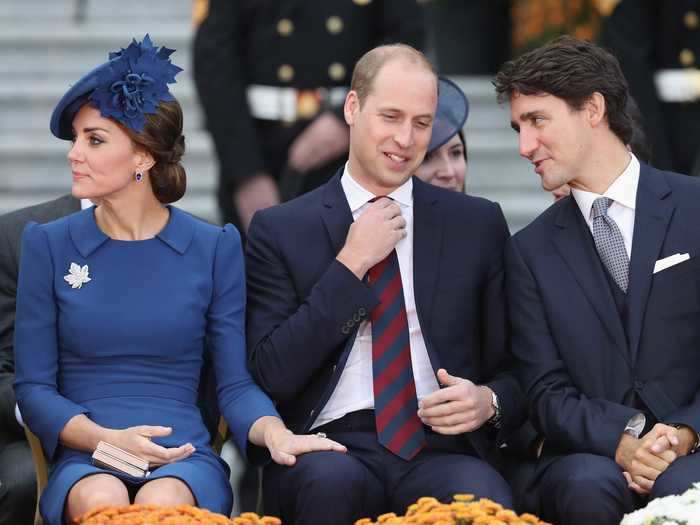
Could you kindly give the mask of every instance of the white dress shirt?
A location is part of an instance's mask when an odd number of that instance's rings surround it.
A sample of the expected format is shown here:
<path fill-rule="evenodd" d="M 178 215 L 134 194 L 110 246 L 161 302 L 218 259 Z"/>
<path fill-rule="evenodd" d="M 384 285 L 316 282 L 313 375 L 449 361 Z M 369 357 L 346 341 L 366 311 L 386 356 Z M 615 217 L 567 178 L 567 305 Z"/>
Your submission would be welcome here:
<path fill-rule="evenodd" d="M 410 179 L 389 195 L 401 208 L 402 215 L 406 222 L 406 237 L 397 242 L 396 249 L 402 283 L 408 323 L 412 367 L 418 400 L 440 388 L 429 358 L 419 323 L 414 296 L 413 261 L 413 214 L 412 179 Z M 365 320 L 360 325 L 344 369 L 332 395 L 313 424 L 312 428 L 328 423 L 354 411 L 374 408 L 372 358 L 372 344 L 371 323 Z M 352 178 L 347 163 L 340 181 L 355 221 L 366 209 L 369 200 L 377 197 L 359 184 Z"/>
<path fill-rule="evenodd" d="M 640 164 L 636 157 L 630 153 L 630 161 L 625 169 L 602 195 L 578 189 L 572 188 L 572 194 L 591 232 L 593 227 L 592 208 L 594 201 L 601 196 L 614 200 L 608 210 L 608 216 L 615 221 L 621 232 L 628 257 L 631 261 L 636 205 L 636 196 L 640 173 Z M 630 419 L 624 430 L 635 437 L 640 437 L 646 422 L 644 414 L 638 413 Z"/>
<path fill-rule="evenodd" d="M 640 163 L 634 155 L 630 153 L 630 161 L 625 169 L 602 195 L 578 189 L 572 188 L 572 194 L 585 220 L 592 232 L 593 225 L 592 208 L 594 201 L 600 197 L 607 197 L 613 201 L 608 210 L 608 216 L 615 221 L 621 232 L 628 257 L 631 259 L 631 251 L 634 227 L 637 188 L 640 174 Z"/>

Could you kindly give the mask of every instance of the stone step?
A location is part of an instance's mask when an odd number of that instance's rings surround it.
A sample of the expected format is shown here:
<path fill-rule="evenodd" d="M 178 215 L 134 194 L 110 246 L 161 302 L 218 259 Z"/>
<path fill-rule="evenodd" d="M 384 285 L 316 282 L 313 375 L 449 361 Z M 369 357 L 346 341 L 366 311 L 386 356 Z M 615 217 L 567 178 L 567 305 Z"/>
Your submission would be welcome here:
<path fill-rule="evenodd" d="M 191 0 L 150 0 L 146 2 L 139 0 L 120 0 L 116 2 L 101 0 L 1 0 L 0 5 L 0 19 L 5 24 L 9 23 L 64 22 L 74 22 L 80 15 L 86 24 L 95 21 L 117 21 L 126 20 L 130 22 L 144 18 L 149 18 L 152 23 L 154 19 L 160 23 L 167 20 L 188 21 L 191 15 L 192 5 Z"/>
<path fill-rule="evenodd" d="M 0 121 L 0 132 L 16 130 L 46 130 L 51 113 L 59 99 L 79 77 L 80 73 L 76 73 L 75 77 L 72 81 L 51 79 L 24 82 L 21 86 L 11 83 L 0 84 L 0 113 L 3 117 Z M 469 118 L 466 125 L 467 140 L 469 144 L 485 141 L 479 135 L 484 132 L 490 142 L 498 135 L 497 144 L 504 142 L 517 149 L 517 135 L 510 129 L 508 113 L 491 102 L 482 102 L 478 100 L 471 105 Z M 203 121 L 202 113 L 191 76 L 184 72 L 178 76 L 178 83 L 171 85 L 171 90 L 183 107 L 186 129 L 201 128 Z"/>
<path fill-rule="evenodd" d="M 69 193 L 70 187 L 45 190 L 41 190 L 31 193 L 24 193 L 20 195 L 10 195 L 0 191 L 0 215 L 10 211 L 54 199 L 62 195 Z M 194 193 L 188 192 L 185 197 L 176 203 L 175 205 L 203 219 L 213 223 L 219 223 L 220 221 L 217 207 L 214 196 L 208 193 Z"/>
<path fill-rule="evenodd" d="M 48 133 L 48 128 L 51 115 L 56 104 L 67 90 L 70 84 L 61 84 L 54 82 L 43 82 L 41 83 L 28 83 L 22 89 L 9 85 L 0 85 L 0 133 L 21 132 L 30 130 L 42 133 Z M 171 91 L 181 104 L 183 110 L 185 130 L 201 129 L 203 125 L 200 107 L 190 78 L 186 76 L 171 86 Z"/>
<path fill-rule="evenodd" d="M 104 62 L 110 52 L 127 46 L 133 38 L 141 39 L 148 31 L 156 44 L 176 49 L 172 61 L 187 70 L 191 69 L 191 45 L 192 31 L 188 24 L 176 23 L 154 25 L 146 20 L 139 19 L 127 24 L 93 24 L 88 26 L 31 24 L 1 25 L 0 30 L 0 74 L 5 79 L 4 84 L 21 90 L 30 82 L 48 82 L 55 81 L 65 89 L 92 68 Z"/>
<path fill-rule="evenodd" d="M 60 188 L 69 186 L 70 172 L 66 156 L 71 143 L 51 137 L 39 138 L 32 134 L 0 134 L 0 192 L 20 192 L 30 191 L 34 188 Z M 188 174 L 188 185 L 190 190 L 208 191 L 216 186 L 216 164 L 208 134 L 202 131 L 193 131 L 186 135 L 186 153 L 183 159 L 183 164 Z"/>
<path fill-rule="evenodd" d="M 67 166 L 66 155 L 70 147 L 70 143 L 54 138 L 46 128 L 39 133 L 23 132 L 10 132 L 0 133 L 0 188 L 12 186 L 6 181 L 15 180 L 21 181 L 16 187 L 48 183 L 57 173 L 64 173 Z M 539 179 L 533 172 L 529 163 L 519 157 L 514 147 L 504 140 L 506 133 L 498 132 L 475 134 L 469 143 L 469 180 L 473 180 L 478 174 L 480 187 L 493 188 L 523 188 L 539 186 Z M 214 184 L 216 163 L 210 138 L 206 131 L 194 129 L 186 130 L 186 153 L 184 157 L 184 165 L 200 179 L 202 184 Z"/>

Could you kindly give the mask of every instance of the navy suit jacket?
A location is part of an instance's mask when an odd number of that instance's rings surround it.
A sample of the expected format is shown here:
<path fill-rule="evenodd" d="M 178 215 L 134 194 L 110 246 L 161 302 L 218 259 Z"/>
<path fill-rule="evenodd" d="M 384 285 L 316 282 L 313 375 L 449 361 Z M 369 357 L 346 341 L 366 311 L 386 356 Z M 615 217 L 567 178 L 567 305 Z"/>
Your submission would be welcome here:
<path fill-rule="evenodd" d="M 325 185 L 290 202 L 257 213 L 251 223 L 247 253 L 247 341 L 251 371 L 264 390 L 275 400 L 286 423 L 297 432 L 307 432 L 338 382 L 358 328 L 379 301 L 370 287 L 334 258 L 343 246 L 353 218 L 340 182 L 341 171 Z M 414 178 L 414 289 L 420 325 L 434 371 L 443 366 L 450 373 L 491 387 L 499 396 L 505 419 L 499 436 L 487 436 L 487 426 L 468 435 L 473 447 L 485 459 L 494 460 L 493 445 L 523 420 L 522 393 L 515 377 L 503 372 L 512 365 L 507 346 L 507 327 L 502 256 L 508 230 L 500 207 L 495 203 L 430 186 Z"/>
<path fill-rule="evenodd" d="M 642 403 L 656 421 L 684 424 L 700 431 L 700 207 L 700 180 L 657 170 L 642 163 L 637 195 L 628 295 L 628 323 L 625 330 L 589 230 L 573 197 L 560 200 L 512 238 L 506 251 L 507 285 L 512 327 L 512 348 L 518 362 L 533 422 L 545 438 L 544 459 L 564 453 L 587 452 L 612 458 L 629 419 L 637 413 L 635 398 Z M 678 253 L 689 253 L 689 260 L 653 275 L 656 260 Z"/>

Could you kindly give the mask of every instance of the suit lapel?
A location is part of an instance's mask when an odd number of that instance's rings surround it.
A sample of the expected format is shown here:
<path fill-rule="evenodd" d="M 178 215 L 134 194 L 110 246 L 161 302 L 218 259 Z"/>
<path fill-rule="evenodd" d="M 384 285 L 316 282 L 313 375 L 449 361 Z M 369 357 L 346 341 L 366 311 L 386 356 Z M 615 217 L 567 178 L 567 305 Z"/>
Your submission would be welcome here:
<path fill-rule="evenodd" d="M 442 219 L 438 212 L 439 202 L 436 192 L 430 191 L 425 183 L 414 177 L 413 182 L 413 204 L 414 208 L 413 219 L 413 261 L 414 295 L 422 332 L 425 336 L 429 331 L 433 299 L 435 291 L 435 284 L 438 276 L 443 232 Z M 435 354 L 429 347 L 432 363 L 437 363 Z"/>
<path fill-rule="evenodd" d="M 557 250 L 573 274 L 579 286 L 589 301 L 617 348 L 623 355 L 627 362 L 631 365 L 626 336 L 609 284 L 592 242 L 587 242 L 590 233 L 573 196 L 568 198 L 569 202 L 563 203 L 555 222 L 555 229 L 552 240 Z"/>
<path fill-rule="evenodd" d="M 628 301 L 629 311 L 628 331 L 631 355 L 636 359 L 644 316 L 651 285 L 654 265 L 660 254 L 669 224 L 675 207 L 673 201 L 669 196 L 671 191 L 665 179 L 652 171 L 649 166 L 642 164 L 637 192 L 632 252 L 630 260 L 629 291 Z"/>
<path fill-rule="evenodd" d="M 349 228 L 353 221 L 353 217 L 341 185 L 340 180 L 342 173 L 342 168 L 336 174 L 325 186 L 323 192 L 323 206 L 321 211 L 323 220 L 332 245 L 334 254 L 339 253 L 345 242 Z"/>

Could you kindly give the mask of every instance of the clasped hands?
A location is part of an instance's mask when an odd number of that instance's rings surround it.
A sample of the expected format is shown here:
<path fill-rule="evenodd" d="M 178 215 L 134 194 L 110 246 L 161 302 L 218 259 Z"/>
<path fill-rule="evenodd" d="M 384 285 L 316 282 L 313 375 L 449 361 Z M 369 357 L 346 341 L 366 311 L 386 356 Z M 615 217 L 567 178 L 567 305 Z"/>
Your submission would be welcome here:
<path fill-rule="evenodd" d="M 443 387 L 422 399 L 419 404 L 418 415 L 424 424 L 429 426 L 437 433 L 447 435 L 455 435 L 473 431 L 479 428 L 494 415 L 494 408 L 492 404 L 492 392 L 488 387 L 476 385 L 468 379 L 452 376 L 443 368 L 437 371 L 437 379 Z"/>
<path fill-rule="evenodd" d="M 676 459 L 689 453 L 696 438 L 694 432 L 688 427 L 682 427 L 678 428 L 664 424 L 658 423 L 645 435 L 639 439 L 626 433 L 622 436 L 615 455 L 615 460 L 622 469 L 629 488 L 640 495 L 645 495 L 650 493 L 656 480 Z"/>

